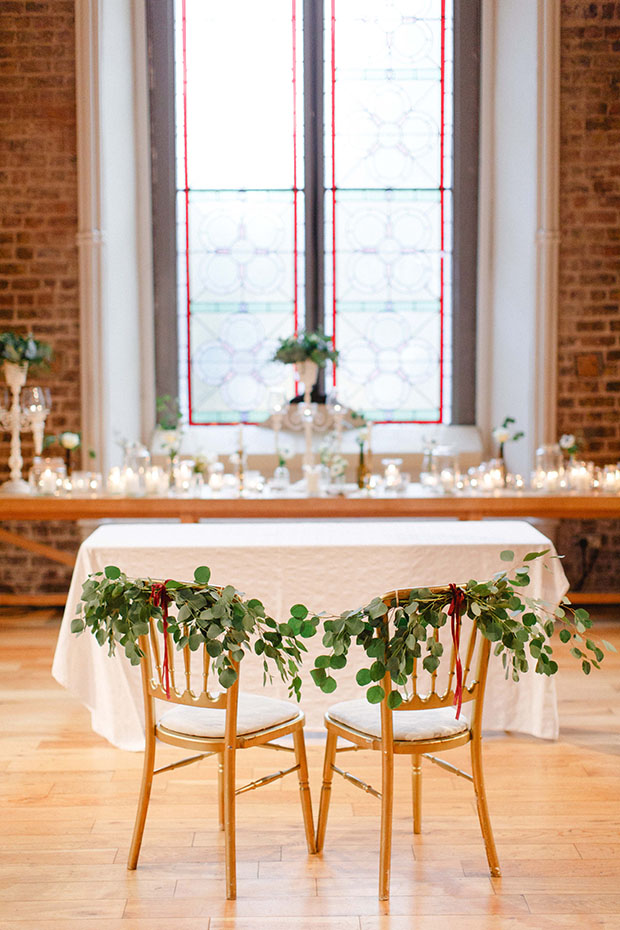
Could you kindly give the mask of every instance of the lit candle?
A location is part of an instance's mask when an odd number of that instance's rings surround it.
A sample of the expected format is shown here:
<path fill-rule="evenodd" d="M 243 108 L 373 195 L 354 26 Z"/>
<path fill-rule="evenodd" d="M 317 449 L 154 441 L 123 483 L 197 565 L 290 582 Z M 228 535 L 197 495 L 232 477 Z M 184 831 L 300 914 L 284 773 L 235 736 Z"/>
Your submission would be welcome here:
<path fill-rule="evenodd" d="M 57 474 L 49 468 L 45 468 L 41 474 L 39 480 L 39 491 L 43 494 L 54 494 L 57 487 Z"/>
<path fill-rule="evenodd" d="M 118 466 L 114 466 L 109 471 L 107 479 L 107 491 L 111 494 L 122 494 L 124 490 L 124 481 L 121 470 Z"/>

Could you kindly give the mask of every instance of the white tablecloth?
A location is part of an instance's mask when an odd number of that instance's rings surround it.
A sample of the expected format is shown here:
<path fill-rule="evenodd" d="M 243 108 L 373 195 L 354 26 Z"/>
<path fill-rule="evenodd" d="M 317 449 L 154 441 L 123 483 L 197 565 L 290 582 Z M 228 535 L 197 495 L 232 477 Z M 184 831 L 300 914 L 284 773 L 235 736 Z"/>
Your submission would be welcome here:
<path fill-rule="evenodd" d="M 461 582 L 473 577 L 484 580 L 508 566 L 499 559 L 501 549 L 513 549 L 518 560 L 529 551 L 552 547 L 550 541 L 528 523 L 517 521 L 422 521 L 402 519 L 353 520 L 261 521 L 241 520 L 190 525 L 145 523 L 101 526 L 80 546 L 51 673 L 91 710 L 93 729 L 120 748 L 138 750 L 144 746 L 142 699 L 139 669 L 131 667 L 120 651 L 112 660 L 87 631 L 78 637 L 69 632 L 86 575 L 115 564 L 130 576 L 191 580 L 195 566 L 209 565 L 213 584 L 232 584 L 249 596 L 260 598 L 274 617 L 284 620 L 291 605 L 300 602 L 317 611 L 337 612 L 363 605 L 373 597 L 395 588 Z M 492 659 L 485 703 L 484 730 L 510 730 L 552 739 L 557 738 L 559 728 L 554 680 L 529 672 L 518 684 L 505 680 L 501 663 Z M 546 569 L 540 560 L 532 563 L 530 594 L 557 603 L 569 587 L 559 561 L 555 558 Z M 306 672 L 303 699 L 323 707 L 354 692 L 325 696 L 314 687 Z M 321 650 L 318 637 L 310 641 L 312 655 Z M 353 678 L 355 669 L 346 668 L 340 676 Z"/>

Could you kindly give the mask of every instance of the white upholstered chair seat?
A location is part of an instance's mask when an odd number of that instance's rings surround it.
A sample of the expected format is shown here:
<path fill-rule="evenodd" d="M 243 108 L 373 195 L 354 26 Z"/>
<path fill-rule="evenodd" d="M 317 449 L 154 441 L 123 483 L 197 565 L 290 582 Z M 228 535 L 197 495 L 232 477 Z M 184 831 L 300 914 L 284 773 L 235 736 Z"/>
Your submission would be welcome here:
<path fill-rule="evenodd" d="M 237 736 L 264 730 L 297 718 L 301 712 L 297 706 L 289 702 L 251 694 L 240 693 L 238 701 L 237 724 Z M 191 736 L 218 739 L 223 739 L 225 732 L 225 710 L 177 705 L 160 717 L 158 724 L 170 731 Z"/>
<path fill-rule="evenodd" d="M 418 741 L 451 736 L 467 731 L 469 727 L 467 720 L 462 716 L 457 721 L 455 708 L 451 707 L 404 711 L 397 711 L 392 713 L 393 727 L 393 737 L 395 741 Z M 329 719 L 370 737 L 381 739 L 380 704 L 369 704 L 365 699 L 337 703 L 329 708 L 327 715 Z"/>

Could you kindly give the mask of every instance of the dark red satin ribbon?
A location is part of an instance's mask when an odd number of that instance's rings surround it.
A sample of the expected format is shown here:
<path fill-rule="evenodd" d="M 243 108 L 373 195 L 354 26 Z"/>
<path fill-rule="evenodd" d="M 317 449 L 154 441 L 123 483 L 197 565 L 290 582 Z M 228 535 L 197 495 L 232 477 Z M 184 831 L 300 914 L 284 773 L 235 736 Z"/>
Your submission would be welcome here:
<path fill-rule="evenodd" d="M 451 630 L 452 638 L 455 654 L 455 662 L 456 682 L 454 704 L 457 708 L 456 713 L 456 719 L 458 719 L 461 711 L 463 694 L 463 677 L 462 666 L 459 651 L 460 643 L 461 621 L 461 607 L 465 599 L 463 591 L 453 584 L 450 584 L 451 597 L 451 601 L 448 608 L 448 614 L 451 619 Z"/>
<path fill-rule="evenodd" d="M 167 621 L 169 598 L 166 588 L 166 582 L 153 582 L 151 588 L 151 598 L 153 605 L 162 608 L 164 648 L 163 674 L 166 697 L 170 699 L 170 667 L 167 635 L 168 625 Z"/>

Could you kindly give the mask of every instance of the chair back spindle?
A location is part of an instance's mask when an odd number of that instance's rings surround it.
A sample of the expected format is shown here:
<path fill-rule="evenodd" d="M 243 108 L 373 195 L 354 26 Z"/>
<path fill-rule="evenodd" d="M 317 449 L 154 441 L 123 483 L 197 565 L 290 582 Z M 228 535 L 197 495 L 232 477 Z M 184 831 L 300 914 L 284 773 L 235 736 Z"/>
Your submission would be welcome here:
<path fill-rule="evenodd" d="M 486 679 L 486 665 L 489 655 L 488 642 L 480 636 L 476 624 L 465 614 L 460 620 L 461 628 L 460 646 L 458 651 L 450 633 L 450 619 L 440 628 L 434 627 L 432 637 L 435 642 L 441 642 L 444 648 L 443 657 L 438 668 L 429 673 L 422 669 L 422 658 L 414 658 L 412 672 L 409 678 L 410 684 L 406 699 L 394 711 L 445 707 L 454 706 L 456 694 L 455 681 L 458 658 L 462 665 L 462 703 L 471 702 L 480 697 L 481 687 Z M 382 599 L 388 608 L 387 622 L 382 628 L 387 633 L 393 626 L 393 618 L 396 608 L 407 606 L 413 589 L 401 589 L 386 594 Z M 450 592 L 449 586 L 437 586 L 429 589 L 432 593 L 442 594 Z M 391 677 L 387 672 L 383 684 L 387 696 L 392 687 Z M 450 653 L 449 660 L 446 664 L 448 649 Z M 442 668 L 448 671 L 442 676 Z M 477 672 L 472 676 L 473 666 Z M 443 612 L 449 611 L 447 605 Z M 440 631 L 446 631 L 442 636 Z M 422 644 L 423 656 L 425 650 Z"/>

